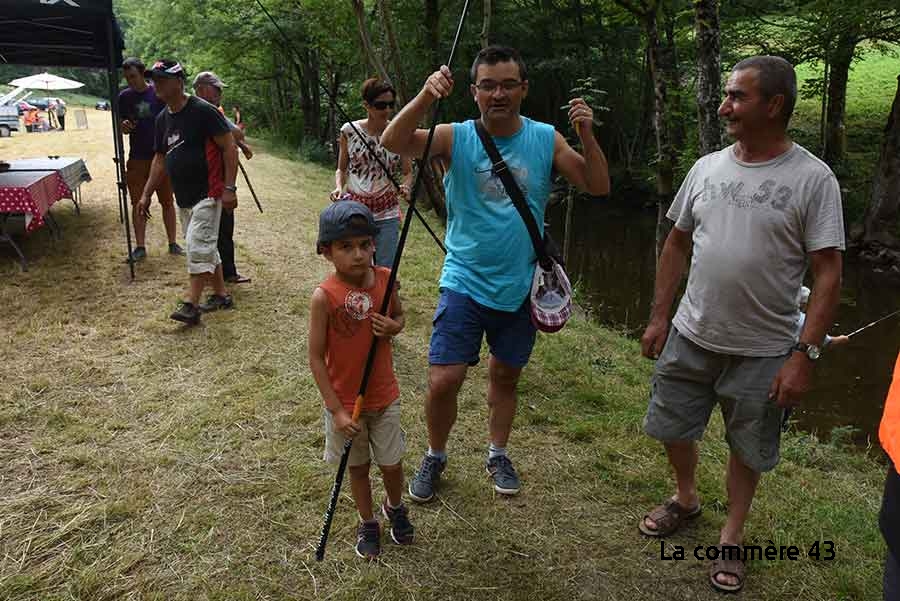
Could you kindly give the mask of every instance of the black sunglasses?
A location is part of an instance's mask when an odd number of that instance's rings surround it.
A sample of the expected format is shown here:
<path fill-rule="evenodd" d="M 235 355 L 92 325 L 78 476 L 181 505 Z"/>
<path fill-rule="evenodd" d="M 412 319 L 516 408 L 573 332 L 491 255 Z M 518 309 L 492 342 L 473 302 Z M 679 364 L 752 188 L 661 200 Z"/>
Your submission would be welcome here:
<path fill-rule="evenodd" d="M 378 110 L 384 110 L 389 108 L 391 109 L 395 108 L 396 102 L 394 101 L 375 101 L 371 103 L 372 107 Z"/>

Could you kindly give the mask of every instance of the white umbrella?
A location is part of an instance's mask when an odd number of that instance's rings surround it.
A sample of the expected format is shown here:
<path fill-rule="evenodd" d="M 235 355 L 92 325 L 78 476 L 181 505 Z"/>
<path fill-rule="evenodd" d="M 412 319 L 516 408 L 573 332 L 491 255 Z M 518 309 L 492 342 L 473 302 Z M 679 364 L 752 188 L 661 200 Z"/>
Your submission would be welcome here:
<path fill-rule="evenodd" d="M 10 86 L 16 87 L 47 90 L 58 90 L 73 89 L 83 87 L 83 83 L 68 79 L 45 72 L 40 74 L 21 78 L 9 82 Z"/>

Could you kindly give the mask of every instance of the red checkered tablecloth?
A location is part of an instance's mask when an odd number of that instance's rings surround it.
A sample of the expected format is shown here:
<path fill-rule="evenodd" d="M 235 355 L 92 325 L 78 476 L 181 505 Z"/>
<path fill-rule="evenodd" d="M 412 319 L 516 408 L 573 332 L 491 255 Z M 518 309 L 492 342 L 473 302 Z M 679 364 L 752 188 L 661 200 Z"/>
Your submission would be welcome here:
<path fill-rule="evenodd" d="M 26 215 L 26 232 L 31 232 L 43 226 L 44 222 L 43 218 L 54 203 L 62 198 L 70 198 L 72 193 L 56 170 L 46 172 L 18 172 L 0 173 L 0 213 L 14 213 Z"/>

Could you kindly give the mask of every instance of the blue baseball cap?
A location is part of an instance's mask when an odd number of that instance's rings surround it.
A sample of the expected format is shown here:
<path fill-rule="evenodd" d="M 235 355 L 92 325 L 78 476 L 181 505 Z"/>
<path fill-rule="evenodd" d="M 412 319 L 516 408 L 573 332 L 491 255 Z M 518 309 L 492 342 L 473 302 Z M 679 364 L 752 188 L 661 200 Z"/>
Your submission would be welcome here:
<path fill-rule="evenodd" d="M 319 222 L 319 231 L 317 243 L 317 254 L 323 254 L 322 245 L 338 240 L 360 236 L 375 236 L 377 232 L 374 217 L 369 208 L 358 202 L 350 200 L 343 200 L 332 203 L 321 212 Z"/>

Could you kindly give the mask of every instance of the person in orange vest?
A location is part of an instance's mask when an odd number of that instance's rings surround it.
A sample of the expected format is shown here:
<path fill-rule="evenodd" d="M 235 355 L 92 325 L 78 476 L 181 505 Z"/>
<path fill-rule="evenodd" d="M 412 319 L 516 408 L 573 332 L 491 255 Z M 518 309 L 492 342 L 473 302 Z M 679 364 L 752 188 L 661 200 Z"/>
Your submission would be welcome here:
<path fill-rule="evenodd" d="M 880 528 L 888 548 L 885 565 L 884 582 L 884 601 L 900 601 L 900 476 L 896 467 L 900 462 L 900 356 L 898 356 L 893 375 L 892 383 L 889 390 L 879 431 L 879 439 L 890 460 L 879 521 Z"/>
<path fill-rule="evenodd" d="M 31 132 L 35 131 L 36 126 L 38 122 L 38 111 L 36 108 L 32 108 L 25 112 L 24 119 L 25 126 L 27 132 Z"/>

